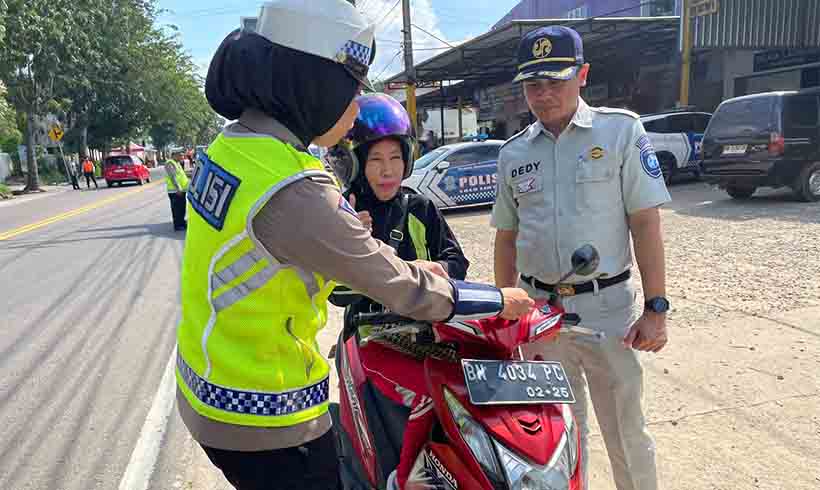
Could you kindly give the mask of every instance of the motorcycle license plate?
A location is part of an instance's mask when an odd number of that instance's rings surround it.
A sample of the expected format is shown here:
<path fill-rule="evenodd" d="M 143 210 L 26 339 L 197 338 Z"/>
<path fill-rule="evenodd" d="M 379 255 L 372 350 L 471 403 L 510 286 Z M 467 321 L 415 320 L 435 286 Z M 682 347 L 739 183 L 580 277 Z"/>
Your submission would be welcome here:
<path fill-rule="evenodd" d="M 462 367 L 471 403 L 478 405 L 509 404 L 533 404 L 554 403 L 571 404 L 576 402 L 564 368 L 559 362 L 543 361 L 507 361 L 462 359 Z"/>

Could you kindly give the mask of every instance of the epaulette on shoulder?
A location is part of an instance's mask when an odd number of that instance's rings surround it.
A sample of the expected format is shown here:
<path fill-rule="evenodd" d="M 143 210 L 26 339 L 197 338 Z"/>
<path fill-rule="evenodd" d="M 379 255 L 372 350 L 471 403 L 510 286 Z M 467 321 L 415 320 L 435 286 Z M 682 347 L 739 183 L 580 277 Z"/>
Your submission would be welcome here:
<path fill-rule="evenodd" d="M 596 112 L 604 114 L 618 114 L 630 117 L 634 119 L 639 119 L 640 117 L 637 113 L 630 111 L 626 109 L 615 108 L 605 107 L 591 107 L 590 109 Z"/>
<path fill-rule="evenodd" d="M 501 145 L 500 150 L 502 149 L 510 143 L 522 136 L 529 131 L 529 130 L 531 126 L 528 126 L 522 130 L 511 137 Z"/>

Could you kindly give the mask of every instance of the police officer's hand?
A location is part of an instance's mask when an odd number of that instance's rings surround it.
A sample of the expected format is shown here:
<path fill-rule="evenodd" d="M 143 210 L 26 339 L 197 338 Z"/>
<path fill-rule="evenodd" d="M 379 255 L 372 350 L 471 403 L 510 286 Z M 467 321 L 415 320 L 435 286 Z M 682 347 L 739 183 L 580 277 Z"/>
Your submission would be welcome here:
<path fill-rule="evenodd" d="M 368 211 L 362 211 L 357 213 L 359 219 L 362 223 L 365 228 L 372 231 L 372 217 Z M 350 195 L 349 203 L 355 210 L 356 206 L 356 197 L 354 193 Z"/>
<path fill-rule="evenodd" d="M 416 260 L 411 262 L 415 265 L 434 274 L 446 278 L 450 278 L 447 272 L 441 264 L 437 262 L 433 262 L 425 260 Z"/>
<path fill-rule="evenodd" d="M 525 290 L 518 288 L 502 288 L 501 290 L 503 295 L 504 305 L 503 311 L 500 314 L 501 317 L 508 320 L 515 320 L 529 312 L 534 305 L 534 300 L 530 298 L 528 294 Z"/>
<path fill-rule="evenodd" d="M 632 326 L 629 332 L 623 342 L 625 348 L 632 348 L 637 350 L 658 353 L 664 348 L 668 341 L 666 325 L 666 315 L 652 312 L 645 312 Z"/>

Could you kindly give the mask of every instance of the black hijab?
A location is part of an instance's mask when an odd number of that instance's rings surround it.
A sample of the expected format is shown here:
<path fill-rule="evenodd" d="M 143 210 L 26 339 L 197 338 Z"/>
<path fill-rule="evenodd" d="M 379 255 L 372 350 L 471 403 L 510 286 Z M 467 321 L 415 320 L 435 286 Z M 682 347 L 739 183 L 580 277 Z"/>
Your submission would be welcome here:
<path fill-rule="evenodd" d="M 212 108 L 220 115 L 230 120 L 238 119 L 245 109 L 255 108 L 272 117 L 285 126 L 307 146 L 317 137 L 329 131 L 341 117 L 358 92 L 359 84 L 342 66 L 334 61 L 275 44 L 258 34 L 235 30 L 224 39 L 211 62 L 206 81 L 205 94 Z"/>

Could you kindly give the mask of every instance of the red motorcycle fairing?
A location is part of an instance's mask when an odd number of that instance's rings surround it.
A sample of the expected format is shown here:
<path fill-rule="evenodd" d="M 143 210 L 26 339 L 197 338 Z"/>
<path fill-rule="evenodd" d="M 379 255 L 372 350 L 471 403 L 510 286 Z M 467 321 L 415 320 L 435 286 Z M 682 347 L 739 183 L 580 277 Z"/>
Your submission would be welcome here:
<path fill-rule="evenodd" d="M 345 341 L 345 348 L 339 349 L 337 355 L 341 356 L 340 361 L 340 399 L 347 402 L 348 410 L 341 410 L 341 422 L 343 429 L 349 436 L 370 482 L 375 485 L 379 480 L 378 475 L 378 467 L 374 444 L 364 411 L 363 390 L 366 380 L 359 355 L 359 350 L 356 337 L 354 336 Z"/>
<path fill-rule="evenodd" d="M 516 321 L 505 320 L 499 317 L 489 319 L 439 323 L 433 325 L 441 342 L 451 342 L 459 345 L 459 355 L 463 358 L 473 357 L 483 359 L 513 359 L 521 345 L 536 341 L 545 341 L 558 335 L 558 326 L 564 312 L 562 308 L 548 304 L 544 301 L 539 301 L 534 309 Z"/>
<path fill-rule="evenodd" d="M 551 404 L 513 405 L 474 405 L 470 403 L 462 369 L 460 364 L 437 360 L 430 358 L 424 362 L 431 395 L 435 402 L 438 417 L 445 429 L 449 438 L 458 443 L 462 451 L 471 454 L 469 447 L 464 443 L 459 430 L 448 410 L 443 391 L 445 386 L 472 416 L 483 425 L 488 434 L 506 447 L 535 464 L 542 466 L 548 463 L 555 449 L 556 444 L 561 438 L 565 428 L 560 406 Z M 480 470 L 479 464 L 475 463 L 476 471 Z"/>

